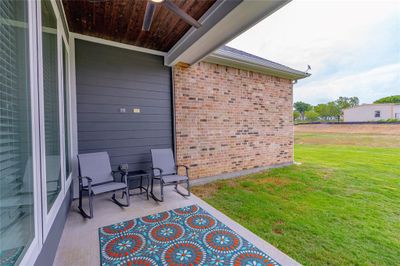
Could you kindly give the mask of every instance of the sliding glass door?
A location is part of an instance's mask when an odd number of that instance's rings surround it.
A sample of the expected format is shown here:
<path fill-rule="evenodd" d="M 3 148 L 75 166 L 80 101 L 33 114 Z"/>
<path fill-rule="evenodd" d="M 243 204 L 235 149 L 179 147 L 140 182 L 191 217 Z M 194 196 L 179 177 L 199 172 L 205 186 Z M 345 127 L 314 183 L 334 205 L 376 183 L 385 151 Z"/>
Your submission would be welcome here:
<path fill-rule="evenodd" d="M 32 132 L 30 87 L 29 64 L 29 42 L 28 3 L 23 1 L 5 0 L 0 0 L 0 265 L 13 265 L 19 262 L 29 247 L 35 236 L 34 189 L 34 181 L 32 151 Z"/>

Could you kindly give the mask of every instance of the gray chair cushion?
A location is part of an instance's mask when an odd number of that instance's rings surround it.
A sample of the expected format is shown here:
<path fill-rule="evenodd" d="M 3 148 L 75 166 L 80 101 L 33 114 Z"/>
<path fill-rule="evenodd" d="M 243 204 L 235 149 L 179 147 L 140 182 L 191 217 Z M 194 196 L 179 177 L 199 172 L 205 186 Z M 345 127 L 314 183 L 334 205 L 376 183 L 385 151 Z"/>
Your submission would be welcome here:
<path fill-rule="evenodd" d="M 152 161 L 153 167 L 155 168 L 159 168 L 163 170 L 162 174 L 165 175 L 169 175 L 176 174 L 176 168 L 173 154 L 172 149 L 151 149 Z M 157 176 L 160 174 L 158 170 L 154 170 L 154 175 Z"/>
<path fill-rule="evenodd" d="M 82 177 L 86 176 L 92 178 L 92 185 L 106 182 L 110 182 L 114 180 L 112 173 L 109 156 L 107 152 L 98 152 L 94 153 L 82 154 L 78 155 L 80 174 Z M 83 179 L 83 185 L 86 187 L 87 183 L 86 179 Z"/>
<path fill-rule="evenodd" d="M 184 181 L 190 179 L 186 176 L 174 175 L 170 175 L 164 176 L 163 174 L 162 178 L 165 184 L 166 183 L 181 181 Z"/>
<path fill-rule="evenodd" d="M 109 183 L 93 186 L 92 189 L 93 194 L 95 195 L 111 191 L 124 189 L 128 186 L 124 183 L 116 182 L 112 182 L 110 183 Z"/>

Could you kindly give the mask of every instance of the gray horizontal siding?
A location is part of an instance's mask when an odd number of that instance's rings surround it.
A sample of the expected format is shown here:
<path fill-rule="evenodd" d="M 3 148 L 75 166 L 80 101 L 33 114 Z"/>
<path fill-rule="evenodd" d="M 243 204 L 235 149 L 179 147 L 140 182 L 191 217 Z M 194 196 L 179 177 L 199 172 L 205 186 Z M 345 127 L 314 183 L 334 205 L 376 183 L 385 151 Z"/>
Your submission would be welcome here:
<path fill-rule="evenodd" d="M 106 96 L 89 94 L 85 94 L 77 93 L 77 103 L 79 104 L 83 103 L 84 104 L 90 103 L 99 105 L 100 109 L 104 105 L 112 105 L 122 107 L 138 107 L 145 106 L 143 107 L 164 108 L 168 108 L 170 105 L 167 100 L 163 99 L 152 99 L 146 98 L 148 99 L 130 97 L 120 96 L 114 95 L 116 96 Z M 108 90 L 112 90 L 111 88 Z M 78 111 L 79 113 L 79 108 Z"/>
<path fill-rule="evenodd" d="M 130 170 L 146 169 L 151 166 L 150 148 L 173 148 L 171 92 L 171 78 L 170 69 L 164 66 L 162 57 L 77 40 L 76 49 L 77 97 L 78 129 L 78 137 L 79 153 L 106 151 L 110 154 L 113 170 L 121 163 L 129 163 Z M 141 113 L 132 113 L 133 108 L 140 108 Z M 120 108 L 125 108 L 127 113 L 120 113 Z"/>

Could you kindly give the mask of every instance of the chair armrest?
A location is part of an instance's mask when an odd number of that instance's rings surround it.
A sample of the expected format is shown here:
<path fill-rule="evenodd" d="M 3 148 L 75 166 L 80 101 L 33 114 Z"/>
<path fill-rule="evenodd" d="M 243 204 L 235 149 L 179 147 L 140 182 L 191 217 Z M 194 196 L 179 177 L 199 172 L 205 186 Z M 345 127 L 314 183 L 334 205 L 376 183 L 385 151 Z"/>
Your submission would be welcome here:
<path fill-rule="evenodd" d="M 154 170 L 158 170 L 160 173 L 159 175 L 161 179 L 163 170 L 160 168 L 156 167 L 152 167 L 151 169 L 152 171 L 152 175 L 155 176 L 154 174 Z"/>
<path fill-rule="evenodd" d="M 80 190 L 81 190 L 83 186 L 82 181 L 82 179 L 87 179 L 88 185 L 88 190 L 90 196 L 92 189 L 91 191 L 91 187 L 92 179 L 89 177 L 85 176 L 81 177 L 83 176 L 78 176 L 79 180 L 79 184 Z"/>
<path fill-rule="evenodd" d="M 186 171 L 186 176 L 189 177 L 189 167 L 185 165 L 176 165 L 177 171 L 179 167 L 184 167 Z"/>
<path fill-rule="evenodd" d="M 83 176 L 78 176 L 78 177 L 81 183 L 82 179 L 87 179 L 88 183 L 91 183 L 92 181 L 93 180 L 89 177 L 85 176 L 81 177 Z"/>

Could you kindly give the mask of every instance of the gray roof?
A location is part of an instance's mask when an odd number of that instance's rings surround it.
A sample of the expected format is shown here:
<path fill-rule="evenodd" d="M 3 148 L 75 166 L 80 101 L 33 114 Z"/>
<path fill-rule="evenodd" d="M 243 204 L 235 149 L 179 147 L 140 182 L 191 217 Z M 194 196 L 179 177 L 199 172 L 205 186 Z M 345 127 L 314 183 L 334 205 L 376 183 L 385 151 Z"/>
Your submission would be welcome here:
<path fill-rule="evenodd" d="M 265 73 L 275 76 L 296 80 L 300 79 L 305 78 L 311 75 L 311 74 L 291 68 L 286 66 L 263 58 L 231 47 L 226 46 L 222 46 L 204 59 L 206 61 L 229 66 L 247 69 L 254 71 Z"/>

